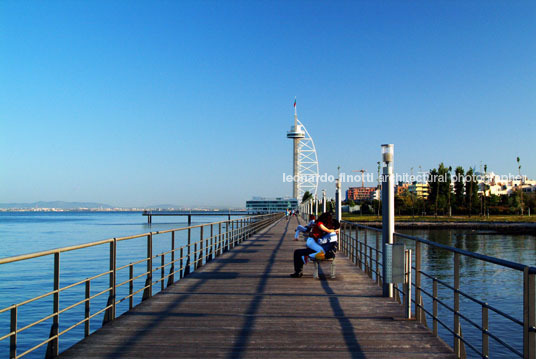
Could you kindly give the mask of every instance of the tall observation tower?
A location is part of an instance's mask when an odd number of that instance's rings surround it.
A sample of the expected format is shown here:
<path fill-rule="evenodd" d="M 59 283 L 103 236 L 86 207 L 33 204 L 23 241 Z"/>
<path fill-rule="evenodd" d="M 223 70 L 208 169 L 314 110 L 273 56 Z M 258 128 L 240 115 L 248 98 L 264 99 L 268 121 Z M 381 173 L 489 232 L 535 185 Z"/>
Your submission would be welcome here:
<path fill-rule="evenodd" d="M 287 133 L 287 138 L 293 139 L 293 191 L 292 196 L 300 201 L 303 197 L 303 195 L 307 190 L 314 196 L 316 195 L 318 186 L 318 161 L 314 142 L 304 125 L 298 119 L 296 105 L 296 100 L 294 103 L 294 124 Z"/>

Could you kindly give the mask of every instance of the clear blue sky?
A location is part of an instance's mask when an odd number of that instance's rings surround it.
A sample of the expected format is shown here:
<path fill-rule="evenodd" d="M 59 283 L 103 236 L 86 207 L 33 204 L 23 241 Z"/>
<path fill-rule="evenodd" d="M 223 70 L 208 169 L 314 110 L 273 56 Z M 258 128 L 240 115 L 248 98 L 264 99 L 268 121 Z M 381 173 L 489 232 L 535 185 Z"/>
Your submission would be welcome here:
<path fill-rule="evenodd" d="M 524 174 L 535 179 L 536 97 L 536 2 L 530 1 L 424 1 L 91 1 L 0 1 L 0 202 L 30 202 L 40 200 L 95 201 L 121 206 L 136 206 L 157 204 L 242 206 L 253 195 L 273 196 L 291 194 L 291 184 L 282 182 L 282 173 L 291 173 L 291 141 L 284 137 L 293 120 L 293 100 L 297 96 L 299 116 L 315 140 L 322 172 L 335 173 L 338 164 L 345 173 L 363 168 L 375 173 L 382 143 L 395 143 L 397 172 L 435 168 L 439 162 L 454 166 L 488 165 L 488 171 L 517 173 L 516 156 L 520 156 Z"/>

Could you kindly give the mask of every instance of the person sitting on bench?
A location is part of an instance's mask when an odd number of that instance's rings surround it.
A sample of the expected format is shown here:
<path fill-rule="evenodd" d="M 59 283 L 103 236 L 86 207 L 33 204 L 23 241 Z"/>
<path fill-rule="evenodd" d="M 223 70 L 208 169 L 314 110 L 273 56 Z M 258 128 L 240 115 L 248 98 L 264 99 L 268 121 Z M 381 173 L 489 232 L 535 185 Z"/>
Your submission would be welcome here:
<path fill-rule="evenodd" d="M 310 215 L 309 218 L 310 221 L 309 222 L 307 225 L 307 226 L 298 225 L 296 229 L 294 240 L 297 241 L 300 233 L 304 233 L 310 231 L 313 226 L 315 222 L 315 217 L 314 215 Z"/>
<path fill-rule="evenodd" d="M 291 277 L 298 278 L 303 275 L 303 265 L 307 263 L 309 259 L 325 259 L 325 251 L 321 245 L 317 243 L 317 239 L 333 233 L 338 234 L 340 229 L 334 229 L 328 228 L 333 226 L 333 222 L 331 214 L 327 213 L 324 213 L 319 216 L 318 220 L 313 227 L 311 231 L 311 236 L 307 240 L 307 248 L 294 250 L 294 273 L 290 275 Z M 332 243 L 329 239 L 325 242 Z"/>
<path fill-rule="evenodd" d="M 317 259 L 321 260 L 326 258 L 325 257 L 326 252 L 322 245 L 327 245 L 327 247 L 331 247 L 330 243 L 332 242 L 329 237 L 334 234 L 336 236 L 340 230 L 334 228 L 334 221 L 330 213 L 323 213 L 318 219 L 318 221 L 315 225 L 311 231 L 310 237 L 308 238 L 306 243 L 307 247 L 315 251 L 309 255 L 309 258 L 304 258 L 304 262 L 306 263 L 308 259 Z M 335 240 L 333 242 L 337 241 L 335 236 Z"/>

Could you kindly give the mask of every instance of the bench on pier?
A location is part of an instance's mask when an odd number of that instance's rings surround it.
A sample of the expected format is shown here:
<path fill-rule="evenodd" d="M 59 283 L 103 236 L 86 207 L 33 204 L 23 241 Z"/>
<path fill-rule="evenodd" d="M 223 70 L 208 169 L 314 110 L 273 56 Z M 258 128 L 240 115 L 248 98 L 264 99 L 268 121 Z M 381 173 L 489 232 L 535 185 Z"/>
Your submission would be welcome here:
<path fill-rule="evenodd" d="M 313 278 L 315 279 L 319 279 L 319 266 L 321 262 L 330 262 L 330 276 L 333 280 L 336 276 L 336 273 L 335 258 L 331 258 L 329 259 L 313 259 L 312 261 L 314 264 Z"/>

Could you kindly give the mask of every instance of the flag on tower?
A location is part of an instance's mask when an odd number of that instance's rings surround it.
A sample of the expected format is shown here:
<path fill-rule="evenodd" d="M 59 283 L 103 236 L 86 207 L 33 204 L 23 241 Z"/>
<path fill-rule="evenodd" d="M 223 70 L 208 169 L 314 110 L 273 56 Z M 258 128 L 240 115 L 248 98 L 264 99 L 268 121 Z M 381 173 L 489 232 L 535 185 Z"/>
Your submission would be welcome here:
<path fill-rule="evenodd" d="M 295 98 L 294 105 L 294 109 L 296 106 L 296 100 Z"/>

